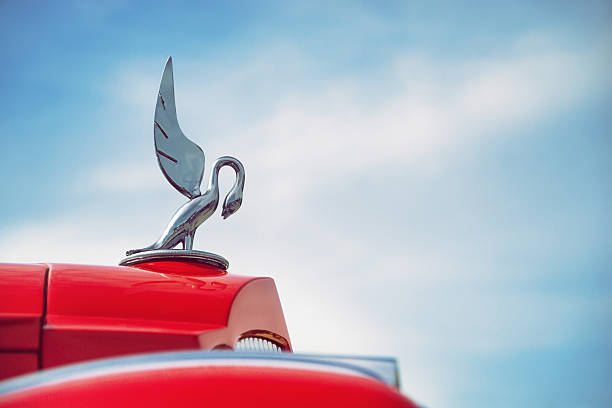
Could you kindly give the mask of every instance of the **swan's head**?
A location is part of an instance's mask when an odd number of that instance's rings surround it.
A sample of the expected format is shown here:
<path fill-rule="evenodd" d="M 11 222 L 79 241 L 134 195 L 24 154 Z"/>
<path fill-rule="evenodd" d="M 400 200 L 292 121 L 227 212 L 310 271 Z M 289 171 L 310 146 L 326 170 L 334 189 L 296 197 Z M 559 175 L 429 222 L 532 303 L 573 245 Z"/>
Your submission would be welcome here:
<path fill-rule="evenodd" d="M 228 194 L 225 199 L 223 204 L 222 217 L 225 219 L 236 212 L 240 207 L 242 203 L 242 191 L 237 189 L 232 189 Z"/>

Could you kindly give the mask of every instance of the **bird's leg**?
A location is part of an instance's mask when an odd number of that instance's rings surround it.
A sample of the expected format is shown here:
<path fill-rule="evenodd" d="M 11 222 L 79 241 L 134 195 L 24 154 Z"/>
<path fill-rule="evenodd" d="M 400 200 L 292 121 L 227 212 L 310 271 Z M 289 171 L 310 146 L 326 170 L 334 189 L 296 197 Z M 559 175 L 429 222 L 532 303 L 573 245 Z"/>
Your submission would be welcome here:
<path fill-rule="evenodd" d="M 193 244 L 194 233 L 193 232 L 185 235 L 185 238 L 183 242 L 183 249 L 188 250 L 192 250 Z"/>

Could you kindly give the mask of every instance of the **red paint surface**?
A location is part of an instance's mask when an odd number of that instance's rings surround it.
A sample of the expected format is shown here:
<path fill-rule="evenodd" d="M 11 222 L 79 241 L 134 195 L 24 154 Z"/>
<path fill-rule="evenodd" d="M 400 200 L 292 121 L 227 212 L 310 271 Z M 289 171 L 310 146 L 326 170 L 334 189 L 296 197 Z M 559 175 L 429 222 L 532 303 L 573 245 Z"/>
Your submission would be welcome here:
<path fill-rule="evenodd" d="M 39 346 L 40 320 L 43 313 L 44 284 L 46 271 L 46 266 L 37 264 L 0 264 L 0 351 L 36 351 Z"/>
<path fill-rule="evenodd" d="M 201 266 L 173 264 L 168 273 L 161 273 L 165 266 L 153 265 L 157 272 L 129 267 L 110 267 L 54 264 L 50 267 L 47 300 L 47 315 L 43 333 L 42 367 L 49 367 L 96 358 L 154 351 L 185 349 L 211 349 L 220 345 L 233 345 L 242 333 L 253 330 L 263 330 L 275 333 L 289 340 L 287 329 L 276 289 L 272 279 L 238 276 L 210 270 L 218 275 L 204 276 Z M 194 275 L 188 275 L 193 268 Z"/>
<path fill-rule="evenodd" d="M 367 407 L 417 407 L 412 402 L 395 390 L 384 384 L 372 379 L 326 372 L 272 367 L 250 367 L 222 366 L 181 368 L 125 373 L 71 381 L 13 394 L 0 400 L 0 407 L 65 407 L 86 406 L 91 408 L 111 406 L 115 408 L 145 406 L 149 408 L 164 407 L 198 407 L 202 406 L 231 408 L 238 407 L 350 407 L 354 408 Z"/>
<path fill-rule="evenodd" d="M 45 265 L 0 265 L 0 344 L 24 350 L 0 350 L 0 379 L 37 370 L 40 326 L 43 319 L 42 366 L 47 367 L 102 357 L 161 350 L 229 348 L 244 333 L 257 331 L 275 334 L 287 340 L 287 350 L 292 350 L 276 288 L 272 279 L 228 275 L 223 270 L 202 265 L 177 262 L 146 263 L 137 268 L 70 265 L 50 265 L 48 273 L 46 320 L 44 314 Z M 335 407 L 415 407 L 412 403 L 394 389 L 373 379 L 316 371 L 273 367 L 235 366 L 177 368 L 106 375 L 36 387 L 0 398 L 0 407 L 67 407 L 200 406 L 205 402 L 207 406 L 240 407 L 248 406 Z"/>
<path fill-rule="evenodd" d="M 38 356 L 37 352 L 0 352 L 0 380 L 32 372 L 38 370 Z"/>

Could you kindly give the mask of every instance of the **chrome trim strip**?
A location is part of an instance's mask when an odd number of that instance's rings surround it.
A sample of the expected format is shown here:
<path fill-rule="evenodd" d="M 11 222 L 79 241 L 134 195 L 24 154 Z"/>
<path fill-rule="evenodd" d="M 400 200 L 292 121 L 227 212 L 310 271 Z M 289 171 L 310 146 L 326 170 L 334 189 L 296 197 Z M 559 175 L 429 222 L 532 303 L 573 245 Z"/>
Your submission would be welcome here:
<path fill-rule="evenodd" d="M 368 367 L 358 363 L 359 361 L 374 362 L 397 371 L 397 361 L 392 358 L 334 356 L 282 353 L 248 353 L 217 351 L 195 351 L 190 352 L 155 353 L 118 358 L 113 358 L 75 364 L 47 370 L 11 379 L 0 383 L 0 396 L 33 388 L 57 384 L 74 380 L 129 372 L 182 367 L 243 365 L 293 368 L 325 371 L 371 378 L 392 386 L 399 387 L 395 378 L 390 381 L 389 376 L 374 367 Z"/>

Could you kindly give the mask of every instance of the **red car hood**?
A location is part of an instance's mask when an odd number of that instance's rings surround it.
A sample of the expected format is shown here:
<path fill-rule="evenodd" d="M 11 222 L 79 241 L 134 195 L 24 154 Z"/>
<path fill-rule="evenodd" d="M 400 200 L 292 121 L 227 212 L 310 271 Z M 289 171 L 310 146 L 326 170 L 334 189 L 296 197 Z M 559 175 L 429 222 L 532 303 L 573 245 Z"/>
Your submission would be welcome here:
<path fill-rule="evenodd" d="M 19 265 L 11 264 L 0 264 L 0 379 L 38 369 L 102 357 L 145 352 L 184 349 L 232 349 L 237 340 L 247 335 L 268 339 L 284 350 L 292 350 L 277 291 L 273 279 L 226 274 L 224 270 L 206 265 L 176 262 L 143 263 L 137 267 L 123 267 L 52 264 Z"/>

